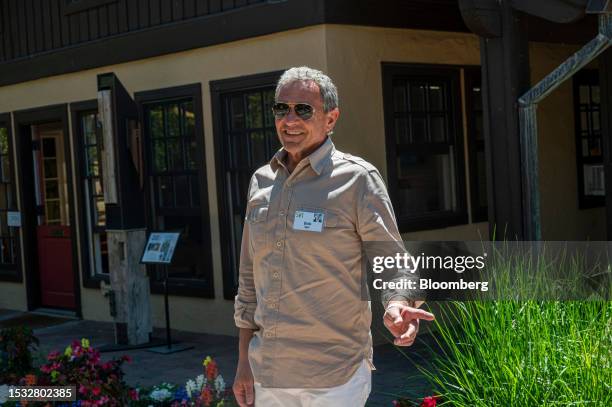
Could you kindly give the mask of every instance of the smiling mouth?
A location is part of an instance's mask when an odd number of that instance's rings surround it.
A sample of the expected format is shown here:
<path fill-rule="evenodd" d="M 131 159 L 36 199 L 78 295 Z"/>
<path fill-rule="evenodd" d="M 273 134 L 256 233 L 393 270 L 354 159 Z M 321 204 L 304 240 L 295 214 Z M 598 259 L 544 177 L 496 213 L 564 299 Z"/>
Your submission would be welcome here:
<path fill-rule="evenodd" d="M 294 137 L 300 136 L 304 134 L 304 132 L 300 130 L 283 130 L 283 135 L 286 136 L 291 137 L 289 138 Z"/>

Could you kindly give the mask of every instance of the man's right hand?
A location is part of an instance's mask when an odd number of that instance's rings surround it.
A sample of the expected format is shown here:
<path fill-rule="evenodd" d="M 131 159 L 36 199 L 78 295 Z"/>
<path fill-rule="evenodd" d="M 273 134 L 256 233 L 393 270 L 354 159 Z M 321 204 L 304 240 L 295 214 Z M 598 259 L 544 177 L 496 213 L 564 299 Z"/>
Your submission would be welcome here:
<path fill-rule="evenodd" d="M 248 360 L 243 361 L 239 361 L 232 389 L 236 399 L 240 407 L 253 407 L 255 402 L 254 391 L 254 378 Z"/>

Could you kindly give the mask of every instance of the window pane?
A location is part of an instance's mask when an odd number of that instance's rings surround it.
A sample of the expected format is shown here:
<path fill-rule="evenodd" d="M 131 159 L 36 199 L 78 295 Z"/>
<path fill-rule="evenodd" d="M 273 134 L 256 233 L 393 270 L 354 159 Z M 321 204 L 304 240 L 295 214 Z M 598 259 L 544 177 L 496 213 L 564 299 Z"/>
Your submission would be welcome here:
<path fill-rule="evenodd" d="M 394 112 L 407 112 L 406 90 L 405 85 L 401 84 L 398 84 L 393 86 L 394 108 Z"/>
<path fill-rule="evenodd" d="M 196 138 L 194 138 L 190 140 L 186 140 L 187 165 L 188 169 L 191 170 L 197 170 L 197 143 L 195 139 Z"/>
<path fill-rule="evenodd" d="M 158 106 L 153 108 L 149 109 L 149 125 L 150 137 L 154 139 L 155 138 L 160 138 L 164 136 L 163 106 Z"/>
<path fill-rule="evenodd" d="M 189 137 L 195 137 L 195 115 L 193 107 L 193 103 L 191 102 L 183 102 L 182 106 L 184 118 L 183 119 L 184 136 Z"/>
<path fill-rule="evenodd" d="M 48 199 L 59 199 L 59 186 L 57 181 L 46 181 L 45 184 L 45 198 Z"/>
<path fill-rule="evenodd" d="M 47 178 L 57 178 L 57 164 L 56 159 L 46 159 L 43 161 L 43 165 L 44 177 Z"/>
<path fill-rule="evenodd" d="M 275 122 L 274 121 L 274 117 L 272 113 L 272 107 L 274 103 L 274 91 L 272 89 L 263 91 L 264 105 L 263 110 L 264 108 L 264 123 L 265 127 L 273 127 Z"/>
<path fill-rule="evenodd" d="M 8 148 L 8 129 L 5 127 L 0 127 L 0 154 L 4 155 L 8 154 L 9 149 Z"/>
<path fill-rule="evenodd" d="M 11 182 L 11 172 L 9 156 L 7 155 L 2 155 L 4 156 L 0 156 L 2 174 L 1 181 L 6 183 Z"/>
<path fill-rule="evenodd" d="M 99 176 L 99 167 L 98 150 L 96 146 L 86 148 L 86 160 L 88 164 L 88 176 Z"/>
<path fill-rule="evenodd" d="M 447 142 L 446 131 L 446 118 L 443 116 L 433 116 L 430 118 L 431 140 L 433 142 Z"/>
<path fill-rule="evenodd" d="M 9 196 L 6 195 L 10 193 L 8 189 L 8 185 L 6 184 L 0 184 L 0 210 L 5 210 L 9 209 L 8 204 L 10 204 Z M 5 218 L 6 217 L 5 213 L 0 213 L 0 217 L 1 216 Z M 5 221 L 7 219 L 0 219 L 0 223 Z"/>
<path fill-rule="evenodd" d="M 476 111 L 481 111 L 483 110 L 482 99 L 482 94 L 480 86 L 474 86 L 472 89 L 473 109 Z"/>
<path fill-rule="evenodd" d="M 60 204 L 58 200 L 54 201 L 46 201 L 45 206 L 46 206 L 46 210 L 47 224 L 56 223 L 60 221 L 61 220 L 60 211 Z"/>
<path fill-rule="evenodd" d="M 158 179 L 159 191 L 159 195 L 158 200 L 160 207 L 174 207 L 174 190 L 173 186 L 172 177 L 168 176 L 159 176 Z"/>
<path fill-rule="evenodd" d="M 395 127 L 396 139 L 397 143 L 402 144 L 406 144 L 410 143 L 410 137 L 408 129 L 408 118 L 395 118 Z"/>
<path fill-rule="evenodd" d="M 589 155 L 589 145 L 588 140 L 587 138 L 583 138 L 582 141 L 582 156 L 584 157 L 588 157 Z"/>
<path fill-rule="evenodd" d="M 445 97 L 444 92 L 444 88 L 442 84 L 431 84 L 429 87 L 429 107 L 430 111 L 441 111 L 445 110 L 445 106 L 444 99 Z"/>
<path fill-rule="evenodd" d="M 153 140 L 153 154 L 154 172 L 161 172 L 166 171 L 167 167 L 166 166 L 166 146 L 165 141 L 161 140 Z"/>
<path fill-rule="evenodd" d="M 261 92 L 247 94 L 246 98 L 247 106 L 247 128 L 261 128 L 263 125 L 263 116 L 262 107 L 263 101 L 262 102 Z"/>
<path fill-rule="evenodd" d="M 592 114 L 592 130 L 595 131 L 599 131 L 600 129 L 600 115 L 599 111 L 593 111 Z"/>
<path fill-rule="evenodd" d="M 232 145 L 232 164 L 234 168 L 249 167 L 248 155 L 247 146 L 247 140 L 245 135 L 242 134 L 230 136 L 230 140 Z"/>
<path fill-rule="evenodd" d="M 588 104 L 590 103 L 589 92 L 589 86 L 587 85 L 580 85 L 579 88 L 579 98 L 580 104 Z"/>
<path fill-rule="evenodd" d="M 592 103 L 596 104 L 600 104 L 600 88 L 597 84 L 596 86 L 591 86 L 590 90 L 591 90 Z"/>
<path fill-rule="evenodd" d="M 250 135 L 251 149 L 252 167 L 256 166 L 260 163 L 262 163 L 266 161 L 268 157 L 266 151 L 266 140 L 263 132 L 251 132 Z"/>
<path fill-rule="evenodd" d="M 411 84 L 410 89 L 410 105 L 409 107 L 410 111 L 425 111 L 426 102 L 425 104 L 426 84 Z"/>
<path fill-rule="evenodd" d="M 594 157 L 601 156 L 601 139 L 599 138 L 594 137 L 589 139 L 589 148 L 590 156 Z"/>
<path fill-rule="evenodd" d="M 177 104 L 173 104 L 166 107 L 166 116 L 167 132 L 166 137 L 180 137 L 180 122 L 179 107 Z"/>
<path fill-rule="evenodd" d="M 410 153 L 404 153 L 398 156 L 399 172 L 403 181 L 399 189 L 400 215 L 417 215 L 430 212 L 449 211 L 456 209 L 455 182 L 454 163 L 453 165 L 452 148 L 449 154 L 430 155 Z"/>
<path fill-rule="evenodd" d="M 422 116 L 412 115 L 411 122 L 411 134 L 413 143 L 424 143 L 428 142 L 427 125 L 427 120 L 426 116 Z"/>
<path fill-rule="evenodd" d="M 181 139 L 176 138 L 167 140 L 168 162 L 168 170 L 171 171 L 175 170 L 176 171 L 183 170 L 184 166 L 183 155 L 183 148 Z"/>
<path fill-rule="evenodd" d="M 82 118 L 82 132 L 84 136 L 85 140 L 85 144 L 97 144 L 96 133 L 97 122 L 96 121 L 96 114 L 85 114 Z"/>
<path fill-rule="evenodd" d="M 475 139 L 479 141 L 483 141 L 484 139 L 483 124 L 483 116 L 482 112 L 478 112 L 474 114 L 474 118 L 475 122 L 474 125 L 475 135 Z"/>
<path fill-rule="evenodd" d="M 175 190 L 176 198 L 176 207 L 189 207 L 190 203 L 189 184 L 189 179 L 187 175 L 175 176 L 175 184 L 176 192 Z"/>
<path fill-rule="evenodd" d="M 583 165 L 584 175 L 584 194 L 588 196 L 605 196 L 604 172 L 603 165 Z"/>
<path fill-rule="evenodd" d="M 95 206 L 95 220 L 94 220 L 97 225 L 100 226 L 104 227 L 106 225 L 105 210 L 104 198 L 101 195 L 100 197 L 96 197 L 94 200 Z"/>
<path fill-rule="evenodd" d="M 245 116 L 244 111 L 243 98 L 240 94 L 236 96 L 232 96 L 230 100 L 230 118 L 231 130 L 243 129 L 245 126 Z"/>
<path fill-rule="evenodd" d="M 281 144 L 278 138 L 278 136 L 275 130 L 270 130 L 266 132 L 270 148 L 270 154 L 269 159 L 271 159 L 274 154 L 281 148 Z M 263 162 L 262 165 L 264 164 Z"/>
<path fill-rule="evenodd" d="M 96 177 L 92 179 L 92 190 L 94 195 L 103 195 L 103 192 L 101 179 Z"/>
<path fill-rule="evenodd" d="M 202 223 L 200 217 L 192 216 L 163 216 L 164 230 L 181 230 L 181 235 L 175 251 L 172 266 L 169 266 L 169 272 L 173 277 L 180 278 L 204 278 L 205 269 L 202 263 L 203 258 L 202 253 Z"/>
<path fill-rule="evenodd" d="M 46 157 L 55 157 L 56 155 L 56 151 L 55 140 L 52 138 L 46 138 L 42 139 L 42 148 L 43 156 Z"/>

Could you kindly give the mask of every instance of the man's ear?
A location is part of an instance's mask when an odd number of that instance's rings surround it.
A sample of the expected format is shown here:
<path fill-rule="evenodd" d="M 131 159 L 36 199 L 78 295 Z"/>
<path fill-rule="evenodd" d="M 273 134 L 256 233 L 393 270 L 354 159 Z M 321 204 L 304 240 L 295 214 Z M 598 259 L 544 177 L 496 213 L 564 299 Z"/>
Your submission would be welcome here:
<path fill-rule="evenodd" d="M 339 109 L 337 107 L 333 109 L 326 113 L 327 120 L 326 125 L 326 131 L 327 133 L 331 132 L 334 128 L 337 121 L 339 117 L 340 113 Z"/>

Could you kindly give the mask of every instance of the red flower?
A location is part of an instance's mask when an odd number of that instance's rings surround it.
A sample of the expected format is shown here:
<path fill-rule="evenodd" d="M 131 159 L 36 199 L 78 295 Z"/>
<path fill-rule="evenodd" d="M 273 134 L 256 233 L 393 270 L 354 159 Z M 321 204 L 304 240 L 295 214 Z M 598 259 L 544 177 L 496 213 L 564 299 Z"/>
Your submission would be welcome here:
<path fill-rule="evenodd" d="M 206 387 L 202 392 L 200 398 L 200 399 L 204 404 L 204 405 L 208 407 L 212 403 L 213 399 L 213 397 L 211 389 L 207 386 Z"/>
<path fill-rule="evenodd" d="M 123 355 L 121 358 L 121 360 L 126 361 L 124 362 L 130 363 L 132 362 L 132 358 L 131 357 L 127 355 Z"/>
<path fill-rule="evenodd" d="M 424 398 L 422 403 L 421 406 L 422 407 L 436 407 L 438 398 L 440 398 L 437 396 L 429 396 Z"/>
<path fill-rule="evenodd" d="M 214 361 L 210 361 L 206 367 L 206 374 L 208 381 L 212 381 L 217 377 L 218 373 L 218 369 L 216 364 Z"/>
<path fill-rule="evenodd" d="M 95 396 L 99 396 L 101 392 L 101 388 L 97 386 L 92 388 L 92 394 Z M 435 407 L 435 405 L 433 406 Z"/>

